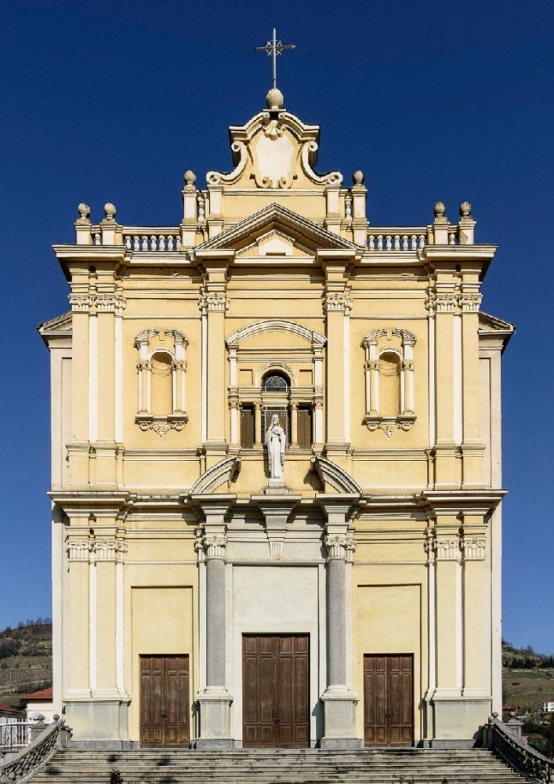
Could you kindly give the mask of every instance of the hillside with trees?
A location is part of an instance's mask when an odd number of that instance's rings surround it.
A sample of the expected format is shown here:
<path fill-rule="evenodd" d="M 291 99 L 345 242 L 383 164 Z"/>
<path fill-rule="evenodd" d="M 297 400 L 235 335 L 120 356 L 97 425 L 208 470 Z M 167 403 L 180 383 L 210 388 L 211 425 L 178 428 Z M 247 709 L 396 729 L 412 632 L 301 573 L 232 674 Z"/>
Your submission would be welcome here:
<path fill-rule="evenodd" d="M 15 627 L 6 627 L 0 634 L 0 703 L 11 706 L 18 706 L 20 695 L 52 686 L 52 626 L 50 618 L 39 618 L 22 622 Z"/>

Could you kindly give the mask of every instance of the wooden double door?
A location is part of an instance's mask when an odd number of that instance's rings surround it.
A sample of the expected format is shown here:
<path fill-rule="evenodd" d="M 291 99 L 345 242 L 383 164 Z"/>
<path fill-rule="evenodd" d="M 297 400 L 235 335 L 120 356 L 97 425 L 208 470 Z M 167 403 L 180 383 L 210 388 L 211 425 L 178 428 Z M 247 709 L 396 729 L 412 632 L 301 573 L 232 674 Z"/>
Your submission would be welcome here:
<path fill-rule="evenodd" d="M 366 746 L 411 746 L 413 742 L 413 655 L 364 655 L 364 741 Z"/>
<path fill-rule="evenodd" d="M 309 635 L 243 635 L 243 747 L 273 747 L 300 748 L 309 746 Z"/>
<path fill-rule="evenodd" d="M 145 747 L 188 747 L 190 739 L 189 674 L 189 655 L 159 655 L 157 656 L 140 656 L 140 744 Z"/>

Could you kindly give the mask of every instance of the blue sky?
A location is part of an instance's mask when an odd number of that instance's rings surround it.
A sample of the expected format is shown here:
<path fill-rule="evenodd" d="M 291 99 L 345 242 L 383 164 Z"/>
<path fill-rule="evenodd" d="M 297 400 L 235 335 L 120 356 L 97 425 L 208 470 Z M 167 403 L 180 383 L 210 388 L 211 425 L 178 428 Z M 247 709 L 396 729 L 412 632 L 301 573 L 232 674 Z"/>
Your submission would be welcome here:
<path fill-rule="evenodd" d="M 77 203 L 87 201 L 97 221 L 107 200 L 116 203 L 119 221 L 128 225 L 176 225 L 180 220 L 182 173 L 192 167 L 202 183 L 207 169 L 230 169 L 227 126 L 242 123 L 261 108 L 270 82 L 270 59 L 252 49 L 265 43 L 276 25 L 279 37 L 298 46 L 279 59 L 279 82 L 288 109 L 322 128 L 318 170 L 341 169 L 347 182 L 358 167 L 366 173 L 369 218 L 375 225 L 420 225 L 431 221 L 434 202 L 443 199 L 453 220 L 462 201 L 472 201 L 478 242 L 498 243 L 499 251 L 485 283 L 483 310 L 518 324 L 517 332 L 504 356 L 504 486 L 511 490 L 504 507 L 504 636 L 514 643 L 554 652 L 552 487 L 554 434 L 551 294 L 554 238 L 554 3 L 548 0 L 470 0 L 460 3 L 431 0 L 352 0 L 347 4 L 306 0 L 211 2 L 176 0 L 0 0 L 0 224 L 1 326 L 5 351 L 0 390 L 2 507 L 0 627 L 50 612 L 49 539 L 49 358 L 34 325 L 68 310 L 66 284 L 49 247 L 52 243 L 73 241 Z"/>

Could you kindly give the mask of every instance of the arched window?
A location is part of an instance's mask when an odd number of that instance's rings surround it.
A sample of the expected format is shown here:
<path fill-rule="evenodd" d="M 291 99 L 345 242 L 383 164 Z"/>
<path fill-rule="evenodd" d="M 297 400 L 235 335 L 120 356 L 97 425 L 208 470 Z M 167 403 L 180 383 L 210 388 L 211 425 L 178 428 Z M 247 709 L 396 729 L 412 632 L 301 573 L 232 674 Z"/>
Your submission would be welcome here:
<path fill-rule="evenodd" d="M 263 390 L 267 392 L 288 394 L 290 384 L 287 378 L 282 374 L 273 372 L 267 375 L 266 375 L 263 381 Z"/>

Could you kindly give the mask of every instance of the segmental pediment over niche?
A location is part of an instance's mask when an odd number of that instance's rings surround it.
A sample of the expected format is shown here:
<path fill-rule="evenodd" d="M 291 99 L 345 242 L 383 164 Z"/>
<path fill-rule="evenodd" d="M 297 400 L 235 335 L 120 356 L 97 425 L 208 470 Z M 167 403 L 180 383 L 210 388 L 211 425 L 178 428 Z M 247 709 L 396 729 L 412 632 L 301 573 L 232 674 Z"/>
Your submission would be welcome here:
<path fill-rule="evenodd" d="M 339 170 L 320 175 L 315 172 L 319 142 L 319 125 L 305 125 L 297 116 L 283 109 L 283 97 L 279 90 L 271 90 L 267 97 L 267 109 L 255 115 L 244 126 L 233 126 L 229 128 L 234 168 L 229 174 L 213 171 L 207 173 L 207 186 L 231 186 L 237 189 L 252 189 L 275 190 L 284 189 L 341 186 L 343 178 Z"/>

